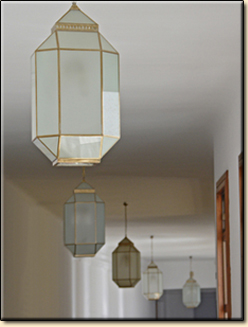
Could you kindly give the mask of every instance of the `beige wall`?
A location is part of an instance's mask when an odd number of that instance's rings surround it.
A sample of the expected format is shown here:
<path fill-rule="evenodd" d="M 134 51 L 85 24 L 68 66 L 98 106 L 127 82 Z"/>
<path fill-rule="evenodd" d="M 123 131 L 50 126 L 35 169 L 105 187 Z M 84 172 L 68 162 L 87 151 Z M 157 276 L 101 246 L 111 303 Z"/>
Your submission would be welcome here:
<path fill-rule="evenodd" d="M 47 210 L 39 205 L 32 199 L 10 181 L 5 180 L 4 185 L 4 247 L 3 251 L 4 257 L 4 301 L 2 318 L 56 318 L 71 317 L 72 307 L 72 277 L 71 266 L 72 258 L 69 252 L 63 245 L 63 224 L 62 220 L 52 214 Z"/>

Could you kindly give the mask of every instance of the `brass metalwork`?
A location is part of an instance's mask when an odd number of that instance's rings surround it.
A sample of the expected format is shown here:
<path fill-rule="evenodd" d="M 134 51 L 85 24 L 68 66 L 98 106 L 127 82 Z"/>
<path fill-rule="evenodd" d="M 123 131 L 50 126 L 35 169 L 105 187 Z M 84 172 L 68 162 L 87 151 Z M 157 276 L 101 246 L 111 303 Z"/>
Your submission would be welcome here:
<path fill-rule="evenodd" d="M 107 42 L 108 42 L 105 37 L 100 34 L 98 30 L 98 24 L 95 22 L 83 12 L 80 9 L 77 5 L 72 5 L 71 7 L 55 24 L 50 35 L 43 41 L 35 51 L 35 101 L 36 109 L 35 107 L 36 117 L 36 137 L 40 138 L 41 137 L 58 137 L 57 152 L 56 154 L 43 143 L 48 150 L 56 157 L 52 162 L 53 166 L 91 166 L 100 163 L 101 161 L 103 151 L 103 137 L 113 138 L 117 141 L 113 144 L 108 146 L 107 151 L 105 151 L 104 155 L 113 147 L 120 138 L 120 136 L 104 135 L 104 125 L 103 80 L 103 53 L 110 53 L 118 56 L 118 66 L 120 71 L 120 63 L 118 51 L 111 45 L 114 51 L 107 50 L 103 50 L 101 37 Z M 100 69 L 101 91 L 100 110 L 101 118 L 101 134 L 62 134 L 61 129 L 61 74 L 60 51 L 65 51 L 96 51 L 100 52 Z M 38 103 L 37 80 L 37 52 L 52 51 L 57 51 L 58 89 L 58 134 L 44 135 L 39 135 L 38 129 L 39 125 L 38 118 Z M 60 158 L 61 142 L 61 136 L 76 136 L 81 137 L 101 136 L 99 148 L 99 157 L 93 158 L 82 158 L 84 157 L 76 158 L 71 157 L 69 158 Z M 93 32 L 98 34 L 99 49 L 87 49 L 65 48 L 60 48 L 58 31 L 63 31 Z M 81 23 L 64 23 L 60 22 L 62 18 L 66 16 L 71 10 L 78 10 L 91 20 L 93 24 L 89 23 L 85 24 Z M 40 49 L 41 46 L 55 33 L 56 45 L 58 46 L 46 49 Z M 120 119 L 120 75 L 118 70 L 118 75 L 119 117 Z M 119 134 L 121 128 L 119 118 Z"/>

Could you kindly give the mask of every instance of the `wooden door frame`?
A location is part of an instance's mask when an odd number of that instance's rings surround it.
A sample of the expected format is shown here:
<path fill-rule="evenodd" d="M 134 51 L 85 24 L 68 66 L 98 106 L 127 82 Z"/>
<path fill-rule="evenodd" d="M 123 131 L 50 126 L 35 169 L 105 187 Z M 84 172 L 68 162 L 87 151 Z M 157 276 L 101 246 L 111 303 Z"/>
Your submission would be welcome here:
<path fill-rule="evenodd" d="M 217 265 L 218 293 L 218 319 L 225 319 L 225 313 L 226 311 L 229 319 L 231 319 L 231 279 L 230 256 L 230 245 L 229 214 L 229 195 L 228 170 L 222 176 L 216 183 L 216 218 L 217 240 Z M 225 226 L 226 234 L 226 267 L 227 289 L 227 305 L 225 309 L 224 304 L 224 281 L 223 258 L 222 235 L 222 195 L 223 191 L 225 195 L 225 210 L 226 228 Z"/>

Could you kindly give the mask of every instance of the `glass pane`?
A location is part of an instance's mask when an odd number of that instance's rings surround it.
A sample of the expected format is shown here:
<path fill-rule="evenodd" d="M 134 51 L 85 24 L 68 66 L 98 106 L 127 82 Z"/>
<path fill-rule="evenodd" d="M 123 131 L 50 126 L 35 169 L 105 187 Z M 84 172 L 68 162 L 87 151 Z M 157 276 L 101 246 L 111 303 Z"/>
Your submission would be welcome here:
<path fill-rule="evenodd" d="M 60 50 L 61 66 L 61 128 L 62 134 L 101 134 L 101 89 L 100 66 L 100 52 L 84 51 L 64 51 Z"/>
<path fill-rule="evenodd" d="M 54 161 L 56 158 L 45 146 L 41 143 L 39 139 L 37 139 L 34 141 L 33 142 L 39 149 L 50 161 Z"/>
<path fill-rule="evenodd" d="M 96 241 L 95 236 L 95 228 L 96 224 L 95 213 L 95 204 L 91 203 L 80 203 L 76 204 L 76 242 L 79 243 L 92 243 Z"/>
<path fill-rule="evenodd" d="M 99 158 L 100 152 L 101 137 L 76 137 L 62 136 L 61 139 L 60 148 L 60 152 L 59 157 L 62 158 L 81 158 L 85 159 L 90 158 Z"/>
<path fill-rule="evenodd" d="M 97 208 L 97 243 L 104 243 L 105 241 L 105 207 L 104 203 L 98 203 L 96 204 Z"/>
<path fill-rule="evenodd" d="M 94 200 L 95 197 L 94 194 L 80 193 L 75 193 L 75 197 L 77 202 L 94 202 L 95 198 Z"/>
<path fill-rule="evenodd" d="M 80 184 L 77 188 L 78 189 L 92 189 L 92 188 L 88 183 L 84 182 Z"/>
<path fill-rule="evenodd" d="M 63 23 L 61 22 L 68 23 L 81 23 L 90 24 L 94 24 L 96 23 L 80 11 L 78 10 L 71 10 L 62 18 L 57 22 Z"/>
<path fill-rule="evenodd" d="M 36 136 L 36 85 L 35 68 L 35 53 L 34 53 L 31 58 L 31 76 L 32 94 L 32 100 L 31 104 L 32 110 L 31 115 L 32 113 L 32 141 Z"/>
<path fill-rule="evenodd" d="M 118 277 L 116 278 L 121 279 L 128 279 L 130 275 L 129 276 L 130 268 L 130 257 L 128 252 L 126 253 L 118 253 L 117 257 L 117 261 Z"/>
<path fill-rule="evenodd" d="M 96 251 L 99 251 L 100 249 L 104 244 L 97 244 L 96 249 Z"/>
<path fill-rule="evenodd" d="M 101 198 L 99 196 L 95 194 L 95 201 L 98 202 L 103 202 L 103 200 L 101 200 Z"/>
<path fill-rule="evenodd" d="M 94 244 L 88 244 L 84 245 L 76 245 L 76 254 L 87 254 L 85 255 L 90 254 L 95 254 L 96 252 L 96 245 Z"/>
<path fill-rule="evenodd" d="M 147 275 L 148 276 L 146 272 L 144 272 L 142 276 L 142 290 L 144 295 L 146 295 L 148 292 L 148 279 Z"/>
<path fill-rule="evenodd" d="M 103 91 L 108 92 L 119 92 L 119 60 L 118 62 L 119 56 L 117 55 L 108 53 L 104 53 L 102 54 L 103 58 Z"/>
<path fill-rule="evenodd" d="M 112 147 L 118 140 L 119 139 L 107 137 L 104 137 L 103 140 L 102 152 L 102 156 L 104 156 L 105 155 L 107 151 L 109 151 Z M 108 123 L 104 124 L 107 125 L 108 125 Z"/>
<path fill-rule="evenodd" d="M 98 33 L 90 32 L 81 32 L 63 31 L 59 31 L 58 33 L 58 37 L 60 48 L 81 49 L 85 49 L 98 50 L 100 49 L 99 42 Z"/>
<path fill-rule="evenodd" d="M 74 245 L 67 245 L 66 247 L 71 251 L 74 256 L 75 246 Z"/>
<path fill-rule="evenodd" d="M 130 255 L 130 260 L 131 274 L 131 278 L 138 279 L 140 278 L 140 255 L 139 253 L 131 252 Z"/>
<path fill-rule="evenodd" d="M 45 41 L 38 49 L 38 50 L 45 49 L 57 48 L 57 43 L 55 33 L 52 34 L 52 35 L 48 37 Z"/>
<path fill-rule="evenodd" d="M 112 255 L 112 278 L 115 279 L 117 278 L 117 254 L 113 252 Z"/>
<path fill-rule="evenodd" d="M 55 156 L 57 156 L 58 142 L 58 137 L 48 137 L 50 138 L 46 137 L 48 138 L 40 138 L 43 143 L 52 151 Z"/>
<path fill-rule="evenodd" d="M 72 203 L 73 202 L 74 204 L 75 200 L 74 196 L 75 195 L 71 196 L 69 200 L 68 199 L 67 203 Z"/>
<path fill-rule="evenodd" d="M 105 38 L 101 35 L 100 36 L 101 40 L 102 50 L 117 52 Z"/>
<path fill-rule="evenodd" d="M 38 135 L 43 135 L 58 134 L 58 78 L 57 55 L 57 51 L 56 50 L 52 51 L 45 51 L 36 53 L 37 59 L 37 101 L 38 123 Z"/>
<path fill-rule="evenodd" d="M 64 218 L 65 226 L 64 224 L 65 240 L 65 244 L 74 244 L 75 242 L 75 214 L 75 208 L 74 203 L 72 204 L 67 204 L 67 202 L 64 206 Z"/>

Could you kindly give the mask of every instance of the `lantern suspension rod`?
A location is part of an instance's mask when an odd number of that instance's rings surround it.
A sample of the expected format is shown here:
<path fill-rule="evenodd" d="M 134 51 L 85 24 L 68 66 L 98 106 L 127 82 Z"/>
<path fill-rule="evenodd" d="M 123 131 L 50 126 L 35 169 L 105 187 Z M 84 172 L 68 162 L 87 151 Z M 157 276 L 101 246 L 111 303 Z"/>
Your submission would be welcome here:
<path fill-rule="evenodd" d="M 190 273 L 192 270 L 192 256 L 189 257 L 190 261 Z"/>
<path fill-rule="evenodd" d="M 125 237 L 127 237 L 127 205 L 128 205 L 125 201 L 123 204 L 125 208 Z"/>
<path fill-rule="evenodd" d="M 151 262 L 153 262 L 153 237 L 155 236 L 152 235 L 150 236 L 151 240 Z"/>
<path fill-rule="evenodd" d="M 83 179 L 81 180 L 85 181 L 85 167 L 83 167 L 82 177 Z"/>

